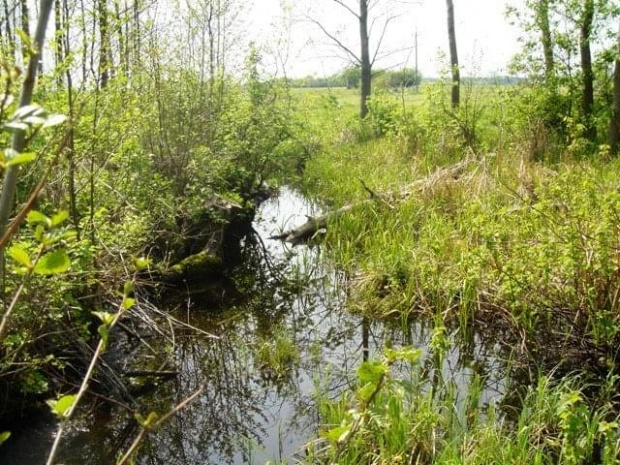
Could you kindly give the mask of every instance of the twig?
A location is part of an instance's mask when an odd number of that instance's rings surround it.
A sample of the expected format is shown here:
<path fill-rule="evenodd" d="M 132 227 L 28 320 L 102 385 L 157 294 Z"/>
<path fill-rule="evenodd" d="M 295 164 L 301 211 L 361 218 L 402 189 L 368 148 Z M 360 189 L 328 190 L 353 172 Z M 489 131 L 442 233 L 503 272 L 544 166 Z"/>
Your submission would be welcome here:
<path fill-rule="evenodd" d="M 127 463 L 138 447 L 146 435 L 158 428 L 165 422 L 184 408 L 195 399 L 204 391 L 205 387 L 203 384 L 198 390 L 181 402 L 166 414 L 163 416 L 152 425 L 147 428 L 144 426 L 127 451 L 117 463 L 117 465 L 123 465 Z"/>

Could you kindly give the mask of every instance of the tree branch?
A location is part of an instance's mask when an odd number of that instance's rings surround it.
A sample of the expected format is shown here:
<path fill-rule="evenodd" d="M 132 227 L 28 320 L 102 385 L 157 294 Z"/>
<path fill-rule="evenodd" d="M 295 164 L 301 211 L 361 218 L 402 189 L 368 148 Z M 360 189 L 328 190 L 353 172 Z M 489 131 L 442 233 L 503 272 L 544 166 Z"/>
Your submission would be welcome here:
<path fill-rule="evenodd" d="M 331 0 L 344 8 L 357 18 L 359 20 L 360 17 L 358 13 L 357 13 L 342 1 L 340 0 Z"/>
<path fill-rule="evenodd" d="M 339 47 L 349 55 L 355 61 L 361 65 L 361 59 L 345 45 L 335 36 L 325 29 L 325 27 L 318 21 L 314 19 L 308 17 L 308 20 L 317 25 L 325 35 L 335 43 Z"/>

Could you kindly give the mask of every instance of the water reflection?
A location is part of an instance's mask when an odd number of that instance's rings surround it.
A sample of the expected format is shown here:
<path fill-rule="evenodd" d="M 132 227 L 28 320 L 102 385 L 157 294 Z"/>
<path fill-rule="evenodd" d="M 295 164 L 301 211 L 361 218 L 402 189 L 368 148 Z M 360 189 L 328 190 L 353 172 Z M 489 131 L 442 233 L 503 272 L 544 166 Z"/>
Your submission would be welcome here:
<path fill-rule="evenodd" d="M 151 411 L 166 412 L 204 384 L 205 393 L 148 439 L 140 450 L 138 464 L 234 464 L 289 460 L 302 451 L 305 444 L 317 434 L 318 419 L 313 394 L 317 385 L 332 398 L 354 385 L 354 373 L 361 360 L 379 355 L 388 340 L 393 346 L 414 345 L 424 349 L 429 378 L 433 378 L 433 366 L 429 363 L 428 348 L 431 335 L 425 324 L 411 322 L 379 322 L 349 314 L 345 309 L 347 297 L 344 275 L 332 266 L 320 247 L 290 247 L 278 241 L 268 241 L 268 236 L 306 221 L 306 215 L 317 215 L 319 208 L 292 189 L 284 188 L 279 195 L 263 204 L 253 225 L 256 234 L 243 238 L 241 266 L 232 275 L 243 297 L 226 308 L 213 308 L 197 296 L 180 303 L 174 316 L 220 337 L 215 340 L 188 334 L 177 334 L 174 340 L 149 341 L 151 346 L 172 360 L 179 375 L 172 381 L 159 381 L 159 386 L 141 398 L 143 414 Z M 117 451 L 126 449 L 139 430 L 130 413 L 107 406 L 81 422 L 66 441 L 60 459 L 65 464 L 112 464 Z M 500 399 L 506 388 L 503 365 L 494 354 L 498 348 L 476 337 L 467 345 L 453 344 L 444 360 L 441 373 L 444 379 L 453 379 L 458 392 L 457 399 L 465 399 L 472 376 L 482 376 L 487 382 L 480 402 L 487 403 Z M 407 364 L 396 366 L 397 376 L 407 379 L 416 375 Z M 142 347 L 131 359 L 141 361 L 154 355 Z M 42 463 L 22 460 L 14 463 Z"/>

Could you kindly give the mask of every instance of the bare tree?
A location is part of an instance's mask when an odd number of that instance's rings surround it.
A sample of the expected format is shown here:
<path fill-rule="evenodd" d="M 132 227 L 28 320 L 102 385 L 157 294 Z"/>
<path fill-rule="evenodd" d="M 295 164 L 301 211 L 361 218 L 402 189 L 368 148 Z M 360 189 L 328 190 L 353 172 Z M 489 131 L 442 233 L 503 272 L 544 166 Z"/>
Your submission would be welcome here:
<path fill-rule="evenodd" d="M 458 108 L 460 103 L 460 74 L 457 47 L 455 28 L 453 0 L 447 0 L 448 32 L 449 40 L 450 56 L 452 79 L 451 96 L 452 108 Z"/>
<path fill-rule="evenodd" d="M 311 19 L 332 42 L 339 48 L 360 68 L 361 76 L 360 118 L 364 118 L 368 113 L 368 100 L 372 91 L 372 69 L 377 59 L 384 38 L 388 27 L 393 17 L 387 17 L 384 22 L 376 47 L 375 51 L 371 59 L 370 43 L 369 20 L 369 11 L 376 3 L 369 0 L 359 0 L 359 12 L 349 5 L 343 0 L 331 0 L 340 6 L 357 19 L 359 24 L 360 46 L 360 54 L 356 53 L 334 34 L 328 31 L 326 27 L 317 20 Z"/>

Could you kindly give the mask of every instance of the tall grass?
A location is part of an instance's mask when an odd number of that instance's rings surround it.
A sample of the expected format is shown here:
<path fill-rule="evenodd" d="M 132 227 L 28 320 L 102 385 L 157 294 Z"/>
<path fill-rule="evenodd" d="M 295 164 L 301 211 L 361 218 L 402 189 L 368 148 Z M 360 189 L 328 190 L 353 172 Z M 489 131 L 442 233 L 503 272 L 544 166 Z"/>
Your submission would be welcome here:
<path fill-rule="evenodd" d="M 480 379 L 471 384 L 466 405 L 458 406 L 452 381 L 448 379 L 429 385 L 422 375 L 415 382 L 389 381 L 366 410 L 356 407 L 355 391 L 336 401 L 320 398 L 322 417 L 332 432 L 351 421 L 352 415 L 363 415 L 363 425 L 355 435 L 346 438 L 346 448 L 330 434 L 313 448 L 314 458 L 340 463 L 465 463 L 470 464 L 617 463 L 620 458 L 616 402 L 612 391 L 620 331 L 620 192 L 618 185 L 620 162 L 600 156 L 587 158 L 573 150 L 577 143 L 565 148 L 550 136 L 533 141 L 545 132 L 532 117 L 525 102 L 529 91 L 511 88 L 472 90 L 461 114 L 449 115 L 441 89 L 431 86 L 403 105 L 398 95 L 375 95 L 368 120 L 360 123 L 344 113 L 343 94 L 312 95 L 315 103 L 329 99 L 330 105 L 313 108 L 308 115 L 323 127 L 321 147 L 306 164 L 304 189 L 335 207 L 368 199 L 367 186 L 382 198 L 374 203 L 364 202 L 329 225 L 326 244 L 338 265 L 349 273 L 350 309 L 377 317 L 433 316 L 435 327 L 469 338 L 483 327 L 504 345 L 511 346 L 520 365 L 531 369 L 530 383 L 511 414 L 492 405 L 484 409 L 479 405 Z"/>

